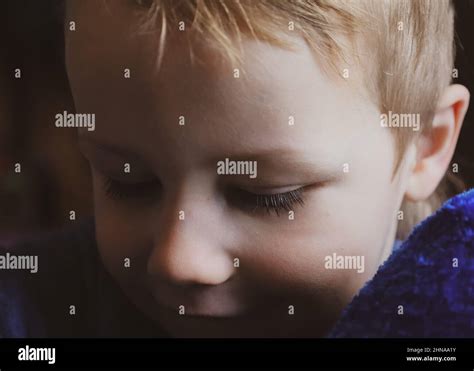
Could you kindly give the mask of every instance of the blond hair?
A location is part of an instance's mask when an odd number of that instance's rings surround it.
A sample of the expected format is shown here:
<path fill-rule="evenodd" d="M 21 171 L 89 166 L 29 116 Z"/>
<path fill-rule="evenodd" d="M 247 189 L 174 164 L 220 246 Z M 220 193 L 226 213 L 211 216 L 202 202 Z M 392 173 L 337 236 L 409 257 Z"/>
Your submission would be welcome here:
<path fill-rule="evenodd" d="M 160 25 L 159 64 L 163 56 L 167 33 L 177 28 L 181 21 L 199 37 L 217 45 L 223 54 L 233 61 L 239 61 L 242 54 L 241 42 L 243 36 L 255 38 L 283 48 L 291 48 L 281 33 L 297 33 L 302 36 L 322 63 L 333 72 L 339 73 L 341 66 L 347 59 L 348 45 L 342 41 L 348 41 L 354 53 L 357 40 L 362 39 L 370 55 L 358 55 L 359 60 L 370 58 L 370 63 L 363 61 L 365 68 L 363 72 L 366 84 L 381 113 L 393 112 L 406 113 L 416 113 L 420 115 L 421 129 L 418 133 L 408 129 L 393 130 L 397 146 L 397 158 L 394 168 L 396 173 L 407 145 L 418 136 L 429 131 L 438 99 L 445 88 L 450 84 L 454 61 L 454 11 L 450 0 L 242 0 L 134 0 L 145 12 L 145 21 L 141 23 L 144 27 Z M 450 191 L 457 192 L 463 189 L 463 184 L 455 180 L 451 189 L 447 185 L 447 178 L 453 178 L 453 173 L 448 173 L 430 198 L 422 202 L 403 202 L 404 220 L 399 223 L 398 238 L 404 238 L 415 224 L 433 212 L 450 195 Z"/>

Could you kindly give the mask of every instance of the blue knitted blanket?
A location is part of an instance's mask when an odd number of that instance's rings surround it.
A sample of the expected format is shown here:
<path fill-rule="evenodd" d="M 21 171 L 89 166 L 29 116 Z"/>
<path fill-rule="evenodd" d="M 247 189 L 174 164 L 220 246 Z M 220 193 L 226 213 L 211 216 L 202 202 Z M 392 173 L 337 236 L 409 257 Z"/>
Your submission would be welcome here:
<path fill-rule="evenodd" d="M 354 337 L 358 338 L 377 337 L 474 337 L 474 188 L 449 200 L 434 214 L 419 224 L 404 243 L 395 251 L 379 269 L 373 279 L 366 284 L 345 310 L 341 318 L 331 332 L 330 337 Z"/>

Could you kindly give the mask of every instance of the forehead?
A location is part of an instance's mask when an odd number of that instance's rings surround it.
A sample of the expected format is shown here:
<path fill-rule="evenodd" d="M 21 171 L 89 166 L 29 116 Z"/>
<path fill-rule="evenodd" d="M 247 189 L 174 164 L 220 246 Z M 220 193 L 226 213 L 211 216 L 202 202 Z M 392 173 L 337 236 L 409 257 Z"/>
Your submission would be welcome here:
<path fill-rule="evenodd" d="M 177 117 L 186 117 L 186 132 L 189 138 L 208 147 L 232 149 L 232 146 L 241 146 L 240 135 L 245 136 L 246 144 L 249 148 L 261 146 L 262 138 L 272 138 L 276 145 L 297 146 L 311 145 L 306 139 L 314 134 L 321 139 L 321 147 L 329 147 L 341 130 L 354 131 L 353 117 L 365 117 L 361 122 L 372 122 L 367 117 L 377 117 L 377 112 L 364 96 L 342 82 L 331 79 L 323 73 L 309 48 L 301 38 L 294 36 L 294 50 L 285 50 L 260 41 L 244 40 L 243 47 L 244 55 L 242 65 L 235 65 L 222 58 L 222 54 L 202 41 L 193 43 L 193 55 L 189 51 L 188 35 L 176 33 L 167 42 L 163 62 L 157 74 L 155 58 L 159 47 L 159 30 L 141 34 L 137 32 L 136 10 L 128 1 L 106 2 L 86 0 L 74 0 L 68 5 L 68 18 L 77 22 L 76 32 L 66 31 L 66 46 L 67 64 L 76 105 L 86 111 L 101 113 L 102 122 L 113 123 L 127 140 L 143 140 L 135 135 L 138 129 L 130 122 L 141 122 L 161 138 L 176 142 L 184 133 L 177 131 Z M 98 136 L 111 129 L 97 123 Z M 124 69 L 130 69 L 131 79 L 124 78 Z M 288 126 L 292 117 L 296 125 Z M 106 98 L 110 104 L 103 104 Z"/>
<path fill-rule="evenodd" d="M 177 30 L 177 25 L 167 24 L 165 42 L 161 42 L 161 24 L 145 27 L 144 12 L 130 0 L 68 0 L 67 20 L 78 22 L 77 31 L 70 32 L 66 29 L 66 46 L 68 50 L 67 58 L 72 55 L 76 58 L 93 59 L 96 69 L 105 64 L 112 67 L 124 65 L 146 67 L 151 71 L 156 64 L 156 60 L 159 50 L 163 47 L 172 64 L 176 67 L 186 67 L 191 56 L 191 60 L 202 62 L 200 67 L 206 67 L 214 74 L 219 71 L 226 54 L 222 47 L 213 43 L 212 38 L 206 38 L 205 34 L 196 32 L 191 26 L 182 32 Z M 306 64 L 311 70 L 303 69 L 301 73 L 321 75 L 320 70 L 314 68 L 313 63 L 319 63 L 313 52 L 309 52 L 308 46 L 298 33 L 288 32 L 283 24 L 281 33 L 276 32 L 275 38 L 292 45 L 297 49 L 298 53 L 285 53 L 277 47 L 262 47 L 264 42 L 251 41 L 243 35 L 247 58 L 243 66 L 233 65 L 225 65 L 226 69 L 257 67 L 275 70 L 283 80 L 285 70 L 290 70 L 293 64 L 296 72 L 295 59 L 300 56 L 300 60 L 306 59 Z M 355 81 L 360 74 L 354 73 L 349 80 L 333 79 L 333 83 L 346 86 Z M 233 38 L 223 30 L 222 37 Z M 357 86 L 357 91 L 361 91 L 361 86 Z M 345 66 L 341 66 L 341 75 Z M 291 57 L 281 59 L 281 56 Z M 297 67 L 302 68 L 301 62 Z M 325 65 L 323 70 L 328 70 Z"/>

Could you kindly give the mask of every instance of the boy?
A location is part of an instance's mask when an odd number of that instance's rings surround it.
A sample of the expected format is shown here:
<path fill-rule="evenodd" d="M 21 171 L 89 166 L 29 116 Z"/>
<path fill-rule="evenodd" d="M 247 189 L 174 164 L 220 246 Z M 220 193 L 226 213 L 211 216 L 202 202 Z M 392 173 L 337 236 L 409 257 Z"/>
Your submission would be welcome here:
<path fill-rule="evenodd" d="M 80 148 L 90 163 L 94 184 L 95 231 L 90 225 L 64 235 L 64 249 L 51 248 L 40 250 L 38 276 L 23 279 L 27 294 L 19 298 L 17 307 L 39 306 L 35 321 L 44 327 L 34 331 L 23 323 L 34 314 L 26 313 L 17 320 L 19 330 L 10 330 L 11 337 L 66 334 L 73 336 L 271 337 L 313 337 L 326 335 L 351 299 L 391 253 L 397 236 L 404 238 L 415 222 L 430 214 L 439 204 L 436 190 L 450 164 L 470 97 L 465 87 L 450 84 L 453 65 L 453 9 L 448 1 L 249 1 L 127 1 L 68 1 L 65 24 L 67 69 L 78 115 L 94 115 L 94 130 L 78 124 Z M 251 175 L 228 166 L 223 174 L 220 163 L 256 164 Z M 32 291 L 47 294 L 55 284 L 59 288 L 54 298 L 32 298 Z M 70 233 L 76 233 L 82 240 L 69 247 Z M 8 288 L 18 284 L 10 271 Z"/>

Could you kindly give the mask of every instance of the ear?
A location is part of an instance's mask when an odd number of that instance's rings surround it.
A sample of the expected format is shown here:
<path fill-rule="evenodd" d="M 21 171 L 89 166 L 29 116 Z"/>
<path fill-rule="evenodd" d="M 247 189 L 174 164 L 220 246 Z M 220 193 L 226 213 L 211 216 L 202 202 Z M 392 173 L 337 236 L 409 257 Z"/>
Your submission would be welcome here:
<path fill-rule="evenodd" d="M 468 90 L 463 85 L 451 85 L 443 93 L 438 103 L 436 111 L 433 118 L 432 129 L 427 133 L 422 135 L 416 143 L 416 151 L 417 155 L 409 176 L 405 196 L 408 201 L 420 201 L 428 198 L 433 193 L 446 172 L 452 158 L 458 139 L 462 125 L 469 103 L 470 95 Z"/>

